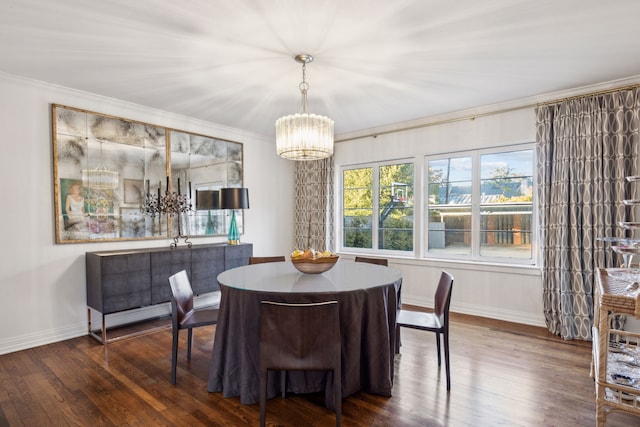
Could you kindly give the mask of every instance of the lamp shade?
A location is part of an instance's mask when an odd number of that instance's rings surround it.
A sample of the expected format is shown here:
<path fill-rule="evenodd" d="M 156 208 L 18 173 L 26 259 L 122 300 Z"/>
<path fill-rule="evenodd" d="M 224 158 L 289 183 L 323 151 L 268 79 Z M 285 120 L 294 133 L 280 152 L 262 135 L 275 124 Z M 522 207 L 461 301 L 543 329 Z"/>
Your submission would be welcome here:
<path fill-rule="evenodd" d="M 249 209 L 249 203 L 248 188 L 221 188 L 220 191 L 220 209 Z"/>
<path fill-rule="evenodd" d="M 220 209 L 220 195 L 219 191 L 215 190 L 196 190 L 196 210 L 209 210 Z"/>
<path fill-rule="evenodd" d="M 313 114 L 302 113 L 281 117 L 276 122 L 276 147 L 278 155 L 284 158 L 294 160 L 314 160 L 326 158 L 333 154 L 334 132 L 334 124 L 333 120 L 327 117 Z"/>

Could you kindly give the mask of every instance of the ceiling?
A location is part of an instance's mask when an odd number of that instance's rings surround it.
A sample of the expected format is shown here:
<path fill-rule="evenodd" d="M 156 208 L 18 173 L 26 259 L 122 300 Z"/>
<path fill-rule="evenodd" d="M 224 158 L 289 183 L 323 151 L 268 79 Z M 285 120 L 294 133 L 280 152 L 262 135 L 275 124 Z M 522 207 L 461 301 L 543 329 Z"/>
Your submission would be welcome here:
<path fill-rule="evenodd" d="M 640 0 L 412 0 L 183 0 L 179 1 L 139 0 L 0 0 L 0 71 L 126 101 L 273 137 L 276 118 L 301 111 L 301 99 L 298 86 L 302 79 L 301 65 L 292 58 L 299 53 L 311 53 L 316 59 L 307 66 L 308 111 L 333 117 L 338 134 L 629 77 L 640 74 L 640 37 L 638 31 Z"/>

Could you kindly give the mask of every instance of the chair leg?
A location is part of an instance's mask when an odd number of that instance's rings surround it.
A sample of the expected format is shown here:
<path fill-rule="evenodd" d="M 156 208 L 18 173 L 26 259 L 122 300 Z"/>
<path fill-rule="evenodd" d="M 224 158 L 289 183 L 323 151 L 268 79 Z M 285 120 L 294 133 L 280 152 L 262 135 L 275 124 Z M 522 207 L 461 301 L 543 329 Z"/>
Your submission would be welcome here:
<path fill-rule="evenodd" d="M 173 330 L 172 349 L 172 358 L 171 379 L 171 383 L 175 385 L 176 383 L 177 358 L 178 348 L 178 338 L 179 330 L 175 329 Z"/>
<path fill-rule="evenodd" d="M 281 390 L 282 398 L 285 398 L 286 396 L 286 371 L 284 370 L 282 370 L 280 374 L 281 386 Z"/>
<path fill-rule="evenodd" d="M 445 368 L 446 373 L 447 391 L 450 391 L 451 386 L 450 375 L 450 355 L 448 331 L 444 330 L 446 331 L 443 333 L 444 345 Z"/>
<path fill-rule="evenodd" d="M 260 370 L 260 395 L 259 399 L 260 413 L 260 426 L 265 427 L 266 421 L 266 406 L 267 382 L 268 370 Z"/>
<path fill-rule="evenodd" d="M 341 427 L 342 404 L 341 383 L 341 370 L 335 369 L 333 371 L 334 393 L 334 401 L 336 421 L 336 426 Z"/>
<path fill-rule="evenodd" d="M 437 350 L 438 362 L 438 366 L 441 366 L 441 348 L 440 333 L 438 332 L 436 332 L 436 342 Z"/>
<path fill-rule="evenodd" d="M 192 328 L 188 328 L 188 334 L 187 353 L 187 360 L 191 360 L 191 356 L 192 338 L 192 334 L 193 330 Z"/>

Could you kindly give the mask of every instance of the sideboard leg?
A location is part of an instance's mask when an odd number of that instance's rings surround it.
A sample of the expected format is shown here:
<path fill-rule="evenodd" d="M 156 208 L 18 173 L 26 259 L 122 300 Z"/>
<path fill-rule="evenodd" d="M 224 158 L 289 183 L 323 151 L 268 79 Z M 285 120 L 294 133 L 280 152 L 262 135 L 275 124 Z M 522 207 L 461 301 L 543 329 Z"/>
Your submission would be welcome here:
<path fill-rule="evenodd" d="M 105 314 L 102 314 L 101 334 L 102 339 L 102 343 L 105 345 L 107 344 L 106 325 L 106 318 Z"/>

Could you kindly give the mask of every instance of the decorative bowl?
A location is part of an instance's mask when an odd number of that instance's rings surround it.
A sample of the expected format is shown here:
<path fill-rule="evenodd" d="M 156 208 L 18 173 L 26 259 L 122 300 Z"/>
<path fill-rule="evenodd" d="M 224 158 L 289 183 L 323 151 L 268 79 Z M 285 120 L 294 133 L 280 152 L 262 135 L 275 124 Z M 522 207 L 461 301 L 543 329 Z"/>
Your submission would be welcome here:
<path fill-rule="evenodd" d="M 339 258 L 336 254 L 335 256 L 331 256 L 311 258 L 292 258 L 291 260 L 295 268 L 299 271 L 303 273 L 310 274 L 316 274 L 323 273 L 331 269 L 335 265 Z"/>

